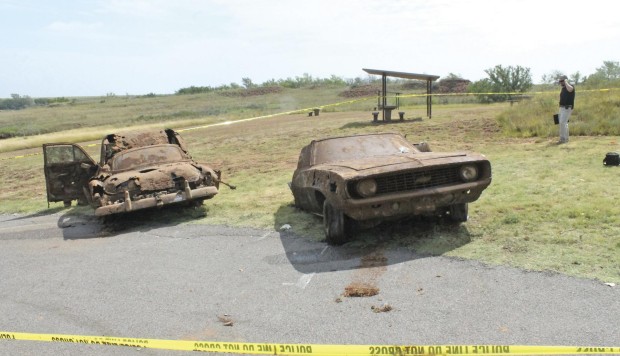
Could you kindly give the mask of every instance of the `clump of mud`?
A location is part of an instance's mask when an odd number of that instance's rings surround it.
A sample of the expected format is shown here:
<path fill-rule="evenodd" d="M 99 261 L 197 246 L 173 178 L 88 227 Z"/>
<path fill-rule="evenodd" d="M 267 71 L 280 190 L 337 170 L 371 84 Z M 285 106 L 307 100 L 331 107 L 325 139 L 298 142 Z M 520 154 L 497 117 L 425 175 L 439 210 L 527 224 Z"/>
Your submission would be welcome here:
<path fill-rule="evenodd" d="M 379 288 L 369 284 L 361 282 L 354 282 L 345 287 L 345 291 L 343 295 L 345 297 L 368 297 L 377 295 L 379 292 Z"/>

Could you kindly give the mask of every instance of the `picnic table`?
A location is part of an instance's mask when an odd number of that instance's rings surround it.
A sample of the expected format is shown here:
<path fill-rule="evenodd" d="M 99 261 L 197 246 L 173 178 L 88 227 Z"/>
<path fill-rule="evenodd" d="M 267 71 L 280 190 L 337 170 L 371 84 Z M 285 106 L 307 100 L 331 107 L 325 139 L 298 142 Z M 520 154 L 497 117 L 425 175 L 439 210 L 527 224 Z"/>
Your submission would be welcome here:
<path fill-rule="evenodd" d="M 393 110 L 398 108 L 398 106 L 396 105 L 387 105 L 379 108 L 384 111 L 384 120 L 388 121 L 391 120 L 391 113 Z"/>

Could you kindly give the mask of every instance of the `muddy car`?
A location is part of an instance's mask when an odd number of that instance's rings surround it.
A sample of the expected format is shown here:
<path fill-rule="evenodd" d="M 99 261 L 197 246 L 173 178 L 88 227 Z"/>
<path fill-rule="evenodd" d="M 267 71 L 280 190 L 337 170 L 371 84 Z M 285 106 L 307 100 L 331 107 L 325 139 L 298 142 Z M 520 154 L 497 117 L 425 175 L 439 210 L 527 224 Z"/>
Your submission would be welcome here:
<path fill-rule="evenodd" d="M 188 152 L 185 144 L 179 134 L 172 129 L 108 135 L 102 139 L 100 160 L 97 164 L 80 145 L 67 143 L 49 143 L 43 145 L 44 165 L 48 202 L 64 202 L 64 206 L 70 206 L 74 199 L 81 205 L 89 204 L 94 207 L 96 217 L 179 203 L 200 205 L 206 199 L 210 199 L 218 193 L 221 172 L 206 165 L 195 162 Z"/>
<path fill-rule="evenodd" d="M 491 182 L 491 164 L 483 155 L 465 152 L 432 152 L 426 143 L 412 144 L 401 135 L 388 133 L 329 138 L 313 141 L 302 149 L 290 186 L 293 194 L 296 207 L 304 210 L 322 215 L 327 243 L 340 244 L 347 242 L 351 226 L 373 226 L 384 220 L 402 218 L 416 215 L 441 216 L 457 223 L 464 222 L 468 219 L 468 204 L 478 199 L 483 191 Z"/>

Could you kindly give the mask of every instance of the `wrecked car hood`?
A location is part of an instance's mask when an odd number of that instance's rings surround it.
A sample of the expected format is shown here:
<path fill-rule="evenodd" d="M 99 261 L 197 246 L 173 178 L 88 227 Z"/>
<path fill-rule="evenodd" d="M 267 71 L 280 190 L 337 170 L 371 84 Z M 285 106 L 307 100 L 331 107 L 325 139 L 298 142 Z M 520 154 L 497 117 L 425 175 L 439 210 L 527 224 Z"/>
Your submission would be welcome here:
<path fill-rule="evenodd" d="M 105 185 L 113 185 L 117 187 L 122 184 L 131 180 L 137 183 L 141 190 L 146 191 L 153 191 L 171 188 L 175 187 L 175 181 L 182 179 L 192 182 L 199 180 L 201 177 L 201 171 L 197 167 L 190 163 L 173 163 L 175 164 L 160 165 L 142 168 L 135 170 L 113 173 L 105 180 Z"/>
<path fill-rule="evenodd" d="M 405 153 L 401 155 L 397 155 L 370 157 L 360 159 L 330 162 L 312 167 L 314 169 L 320 169 L 334 171 L 344 176 L 356 176 L 360 174 L 369 175 L 394 170 L 413 169 L 444 164 L 482 160 L 487 160 L 483 155 L 464 152 L 451 152 L 447 153 L 435 152 L 425 152 L 423 153 Z"/>

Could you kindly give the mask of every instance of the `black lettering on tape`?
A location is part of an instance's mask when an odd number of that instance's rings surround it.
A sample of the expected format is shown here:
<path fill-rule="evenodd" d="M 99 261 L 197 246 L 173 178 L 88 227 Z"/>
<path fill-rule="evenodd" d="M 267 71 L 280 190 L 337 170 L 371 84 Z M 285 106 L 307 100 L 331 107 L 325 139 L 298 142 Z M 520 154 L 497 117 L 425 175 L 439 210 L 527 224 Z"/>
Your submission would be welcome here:
<path fill-rule="evenodd" d="M 423 355 L 425 354 L 425 350 L 424 346 L 407 346 L 403 349 L 405 349 L 405 354 L 414 354 Z"/>
<path fill-rule="evenodd" d="M 443 354 L 442 347 L 440 346 L 429 346 L 428 349 L 428 353 L 431 354 Z"/>
<path fill-rule="evenodd" d="M 264 345 L 257 345 L 257 348 L 259 352 L 265 352 L 267 351 L 272 352 L 276 350 L 274 349 L 273 349 L 271 345 L 266 344 Z"/>
<path fill-rule="evenodd" d="M 303 353 L 310 354 L 312 353 L 312 349 L 311 345 L 279 345 L 279 352 L 282 353 Z"/>
<path fill-rule="evenodd" d="M 394 355 L 411 354 L 413 350 L 417 350 L 417 348 L 409 346 L 404 347 L 396 346 L 370 346 L 369 349 L 370 354 L 375 355 Z"/>
<path fill-rule="evenodd" d="M 239 345 L 233 344 L 223 344 L 225 350 L 236 350 L 236 351 L 240 350 L 240 349 Z"/>
<path fill-rule="evenodd" d="M 51 337 L 52 341 L 59 342 L 68 342 L 75 343 L 76 341 L 72 338 L 53 337 Z"/>
<path fill-rule="evenodd" d="M 510 346 L 506 345 L 476 345 L 472 346 L 472 353 L 477 354 L 501 353 L 510 353 Z"/>
<path fill-rule="evenodd" d="M 604 347 L 602 348 L 592 347 L 580 348 L 582 347 L 578 348 L 576 352 L 591 353 L 604 353 L 607 351 Z M 615 350 L 612 348 L 610 348 L 609 352 L 613 352 Z"/>
<path fill-rule="evenodd" d="M 0 339 L 15 339 L 15 336 L 12 334 L 0 334 Z"/>
<path fill-rule="evenodd" d="M 219 343 L 194 343 L 194 349 L 219 349 L 217 350 L 221 349 L 221 347 Z"/>
<path fill-rule="evenodd" d="M 450 345 L 446 346 L 446 354 L 467 354 L 469 353 L 469 349 L 468 346 L 457 345 L 451 346 L 453 345 Z"/>

